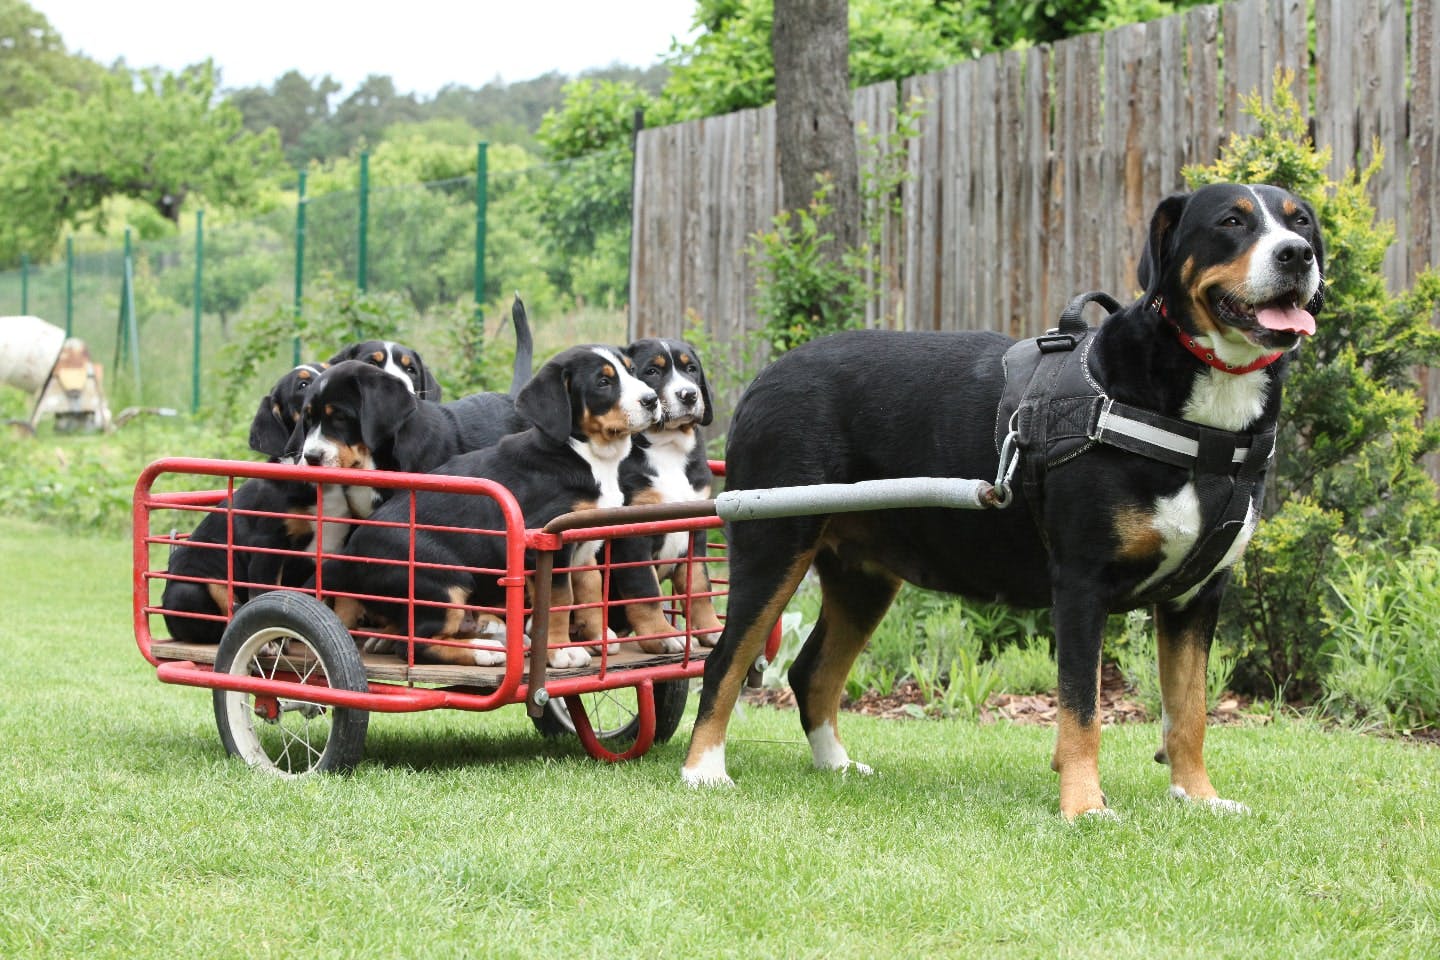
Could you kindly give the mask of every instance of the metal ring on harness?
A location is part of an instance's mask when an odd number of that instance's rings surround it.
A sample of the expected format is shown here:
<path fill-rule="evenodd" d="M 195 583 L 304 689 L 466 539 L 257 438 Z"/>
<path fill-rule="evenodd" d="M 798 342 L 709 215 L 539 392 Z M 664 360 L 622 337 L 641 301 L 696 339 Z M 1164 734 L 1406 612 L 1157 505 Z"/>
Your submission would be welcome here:
<path fill-rule="evenodd" d="M 996 477 L 992 489 L 992 497 L 995 508 L 1007 508 L 1012 501 L 1011 481 L 1018 465 L 1019 459 L 1017 418 L 1019 414 L 1018 410 L 1011 414 L 1008 424 L 1008 431 L 1001 445 Z"/>

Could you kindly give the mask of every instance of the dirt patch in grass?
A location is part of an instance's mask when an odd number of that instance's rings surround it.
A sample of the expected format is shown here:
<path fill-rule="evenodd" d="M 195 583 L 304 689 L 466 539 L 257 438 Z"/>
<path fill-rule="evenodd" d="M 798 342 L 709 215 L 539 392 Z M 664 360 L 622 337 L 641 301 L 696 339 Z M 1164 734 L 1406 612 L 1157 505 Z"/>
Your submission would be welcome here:
<path fill-rule="evenodd" d="M 1054 691 L 1042 694 L 1022 695 L 999 693 L 990 696 L 980 714 L 981 723 L 992 723 L 1003 719 L 1022 724 L 1055 725 L 1058 705 Z M 841 709 L 866 715 L 895 719 L 911 719 L 924 712 L 926 701 L 918 685 L 909 679 L 897 684 L 895 690 L 885 695 L 870 693 L 858 699 L 845 698 Z M 1102 724 L 1108 725 L 1149 721 L 1153 719 L 1143 704 L 1132 698 L 1120 671 L 1110 663 L 1102 667 L 1100 702 Z M 1237 696 L 1227 695 L 1210 714 L 1211 724 L 1265 723 L 1270 717 L 1248 713 L 1249 701 Z M 794 696 L 790 689 L 761 689 L 747 688 L 744 695 L 745 702 L 768 705 L 783 709 L 795 708 Z"/>

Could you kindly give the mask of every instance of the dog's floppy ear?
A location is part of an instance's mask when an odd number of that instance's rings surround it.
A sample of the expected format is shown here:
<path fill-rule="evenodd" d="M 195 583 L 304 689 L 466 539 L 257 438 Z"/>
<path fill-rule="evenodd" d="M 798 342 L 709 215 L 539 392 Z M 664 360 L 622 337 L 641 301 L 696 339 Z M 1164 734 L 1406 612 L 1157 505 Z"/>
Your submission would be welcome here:
<path fill-rule="evenodd" d="M 411 431 L 401 430 L 401 425 L 413 414 L 419 402 L 408 386 L 397 378 L 368 364 L 364 364 L 356 371 L 360 397 L 360 428 L 362 440 L 373 454 L 387 450 L 400 462 L 414 462 L 408 452 L 399 448 Z"/>
<path fill-rule="evenodd" d="M 1190 195 L 1185 193 L 1178 193 L 1165 198 L 1157 207 L 1152 216 L 1146 243 L 1137 266 L 1137 279 L 1147 301 L 1154 297 L 1170 264 L 1174 233 Z"/>
<path fill-rule="evenodd" d="M 565 442 L 572 433 L 573 425 L 570 391 L 570 373 L 563 363 L 551 359 L 519 391 L 515 403 L 516 412 L 533 423 L 543 435 L 557 444 Z"/>
<path fill-rule="evenodd" d="M 1314 295 L 1305 306 L 1306 311 L 1314 315 L 1319 313 L 1324 307 L 1326 289 L 1325 272 L 1325 252 L 1320 227 L 1320 220 L 1312 206 L 1307 202 L 1301 200 L 1300 205 L 1310 220 L 1312 226 L 1310 241 L 1320 276 L 1320 282 Z"/>
<path fill-rule="evenodd" d="M 699 369 L 698 384 L 704 406 L 704 414 L 700 422 L 700 426 L 706 426 L 711 424 L 713 420 L 713 406 L 706 376 L 703 365 L 697 353 L 689 343 L 682 342 L 682 348 Z"/>
<path fill-rule="evenodd" d="M 268 457 L 278 459 L 284 456 L 294 424 L 283 422 L 276 409 L 277 404 L 272 393 L 268 394 L 261 400 L 252 423 L 249 438 L 249 445 L 251 449 Z"/>
<path fill-rule="evenodd" d="M 415 358 L 420 373 L 420 387 L 417 395 L 422 399 L 434 402 L 442 402 L 442 388 L 436 379 L 429 371 L 427 367 L 417 354 Z"/>

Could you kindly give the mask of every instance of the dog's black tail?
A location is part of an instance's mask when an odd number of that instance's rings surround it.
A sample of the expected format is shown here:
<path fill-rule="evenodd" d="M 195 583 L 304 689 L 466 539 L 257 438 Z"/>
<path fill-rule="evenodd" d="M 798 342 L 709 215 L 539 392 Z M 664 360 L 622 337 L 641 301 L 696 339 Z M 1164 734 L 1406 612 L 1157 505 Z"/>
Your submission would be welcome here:
<path fill-rule="evenodd" d="M 531 379 L 533 371 L 533 338 L 524 306 L 517 291 L 512 308 L 512 320 L 515 328 L 516 342 L 516 351 L 512 371 L 512 380 L 509 391 L 511 398 L 516 397 L 523 386 Z"/>

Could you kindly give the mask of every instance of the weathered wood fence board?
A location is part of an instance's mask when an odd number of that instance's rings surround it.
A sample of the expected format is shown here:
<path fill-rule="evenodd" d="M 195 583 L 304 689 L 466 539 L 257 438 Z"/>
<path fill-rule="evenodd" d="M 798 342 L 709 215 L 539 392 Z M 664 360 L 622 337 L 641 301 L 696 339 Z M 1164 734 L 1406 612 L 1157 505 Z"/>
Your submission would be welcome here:
<path fill-rule="evenodd" d="M 1076 291 L 1103 288 L 1125 298 L 1136 292 L 1135 268 L 1155 203 L 1183 186 L 1182 167 L 1212 161 L 1229 133 L 1256 130 L 1241 104 L 1251 91 L 1270 97 L 1277 67 L 1288 68 L 1319 145 L 1332 149 L 1332 177 L 1370 162 L 1377 144 L 1387 161 L 1369 185 L 1380 217 L 1394 222 L 1399 239 L 1386 258 L 1387 279 L 1397 288 L 1437 258 L 1440 240 L 1440 66 L 1434 48 L 1440 0 L 1408 0 L 1391 0 L 1242 0 L 1055 44 L 999 54 L 902 81 L 855 91 L 857 133 L 866 167 L 880 163 L 864 145 L 874 140 L 904 151 L 899 210 L 880 230 L 877 293 L 864 318 L 869 325 L 917 329 L 996 329 L 1018 336 L 1041 332 Z M 729 363 L 752 367 L 763 359 L 763 345 L 755 345 L 755 267 L 745 248 L 755 232 L 770 229 L 780 203 L 772 107 L 641 132 L 637 145 L 630 328 L 633 335 L 681 335 L 688 325 L 702 325 L 712 342 L 730 347 Z M 919 104 L 913 136 L 897 141 L 895 111 Z M 1431 409 L 1440 409 L 1440 383 L 1429 384 Z M 1315 27 L 1313 59 L 1308 30 Z"/>

